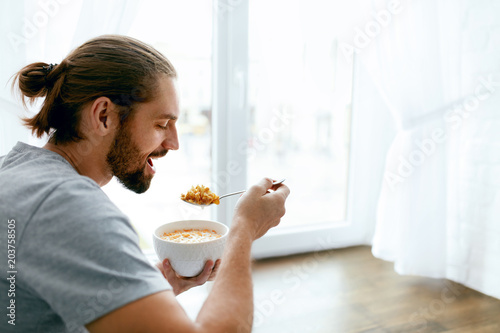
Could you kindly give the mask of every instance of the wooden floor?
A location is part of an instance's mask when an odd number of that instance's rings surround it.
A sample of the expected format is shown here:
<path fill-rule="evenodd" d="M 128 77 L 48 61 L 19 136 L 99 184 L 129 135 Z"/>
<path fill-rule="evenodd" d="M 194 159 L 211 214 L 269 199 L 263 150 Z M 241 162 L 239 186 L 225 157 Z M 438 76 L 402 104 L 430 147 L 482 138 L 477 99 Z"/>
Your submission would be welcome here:
<path fill-rule="evenodd" d="M 445 280 L 416 277 L 401 276 L 394 272 L 393 264 L 374 258 L 369 247 L 355 247 L 312 254 L 308 254 L 258 261 L 253 264 L 255 303 L 254 333 L 359 332 L 445 332 L 449 333 L 482 332 L 500 332 L 500 300 L 489 297 L 458 284 Z"/>

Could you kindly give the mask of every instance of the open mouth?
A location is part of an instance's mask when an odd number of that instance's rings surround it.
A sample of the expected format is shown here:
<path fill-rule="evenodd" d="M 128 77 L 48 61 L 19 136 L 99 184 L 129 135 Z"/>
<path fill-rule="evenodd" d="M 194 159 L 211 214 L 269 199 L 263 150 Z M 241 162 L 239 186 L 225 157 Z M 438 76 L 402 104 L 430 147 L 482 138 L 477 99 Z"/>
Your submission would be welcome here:
<path fill-rule="evenodd" d="M 153 172 L 156 172 L 156 169 L 153 163 L 153 160 L 150 156 L 147 160 L 148 165 L 149 165 Z"/>
<path fill-rule="evenodd" d="M 156 171 L 156 169 L 153 163 L 153 159 L 164 157 L 168 152 L 168 150 L 163 151 L 158 153 L 152 153 L 147 159 L 147 163 L 153 172 L 154 174 Z"/>

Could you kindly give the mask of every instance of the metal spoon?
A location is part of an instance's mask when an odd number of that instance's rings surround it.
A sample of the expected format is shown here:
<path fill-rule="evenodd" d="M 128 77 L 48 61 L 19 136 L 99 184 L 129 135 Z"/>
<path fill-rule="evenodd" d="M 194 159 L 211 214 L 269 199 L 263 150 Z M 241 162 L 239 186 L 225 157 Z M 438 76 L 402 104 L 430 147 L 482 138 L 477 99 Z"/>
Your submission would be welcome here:
<path fill-rule="evenodd" d="M 223 196 L 219 196 L 219 199 L 239 194 L 246 192 L 246 190 L 242 190 L 240 191 L 234 192 L 222 195 Z M 185 202 L 192 205 L 202 207 L 206 207 L 212 205 L 213 203 L 206 205 L 208 204 L 200 204 L 189 202 L 190 201 L 182 200 Z M 285 178 L 282 179 L 278 181 L 274 181 L 272 185 L 274 186 L 280 184 L 285 181 Z"/>

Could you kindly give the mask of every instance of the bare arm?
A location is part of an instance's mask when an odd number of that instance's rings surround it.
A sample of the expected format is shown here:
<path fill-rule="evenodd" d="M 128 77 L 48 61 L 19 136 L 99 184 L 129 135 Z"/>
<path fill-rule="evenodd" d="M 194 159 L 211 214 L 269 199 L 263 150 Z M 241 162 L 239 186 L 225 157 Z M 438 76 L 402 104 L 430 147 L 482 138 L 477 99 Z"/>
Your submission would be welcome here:
<path fill-rule="evenodd" d="M 172 291 L 165 291 L 148 296 L 126 305 L 87 325 L 87 329 L 92 333 L 107 332 L 251 332 L 253 317 L 253 296 L 250 260 L 251 246 L 253 241 L 263 235 L 272 227 L 277 225 L 284 214 L 284 204 L 289 191 L 286 186 L 280 185 L 275 192 L 267 193 L 273 184 L 270 179 L 264 179 L 245 193 L 239 201 L 235 211 L 235 215 L 215 283 L 195 322 L 191 321 L 177 301 Z"/>

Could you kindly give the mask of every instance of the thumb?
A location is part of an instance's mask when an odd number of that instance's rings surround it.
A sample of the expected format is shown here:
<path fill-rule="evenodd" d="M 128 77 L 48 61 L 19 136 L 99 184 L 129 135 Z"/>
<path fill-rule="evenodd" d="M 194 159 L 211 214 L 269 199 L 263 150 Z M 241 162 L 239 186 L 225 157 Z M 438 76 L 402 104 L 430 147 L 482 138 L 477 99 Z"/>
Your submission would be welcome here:
<path fill-rule="evenodd" d="M 249 188 L 247 192 L 250 194 L 259 195 L 261 196 L 267 193 L 267 191 L 273 187 L 273 180 L 269 178 L 265 177 L 267 178 L 263 178 L 257 183 Z"/>
<path fill-rule="evenodd" d="M 171 279 L 175 279 L 176 278 L 176 274 L 174 270 L 172 268 L 168 259 L 165 259 L 162 264 L 163 264 L 163 274 L 168 281 L 171 281 Z"/>

